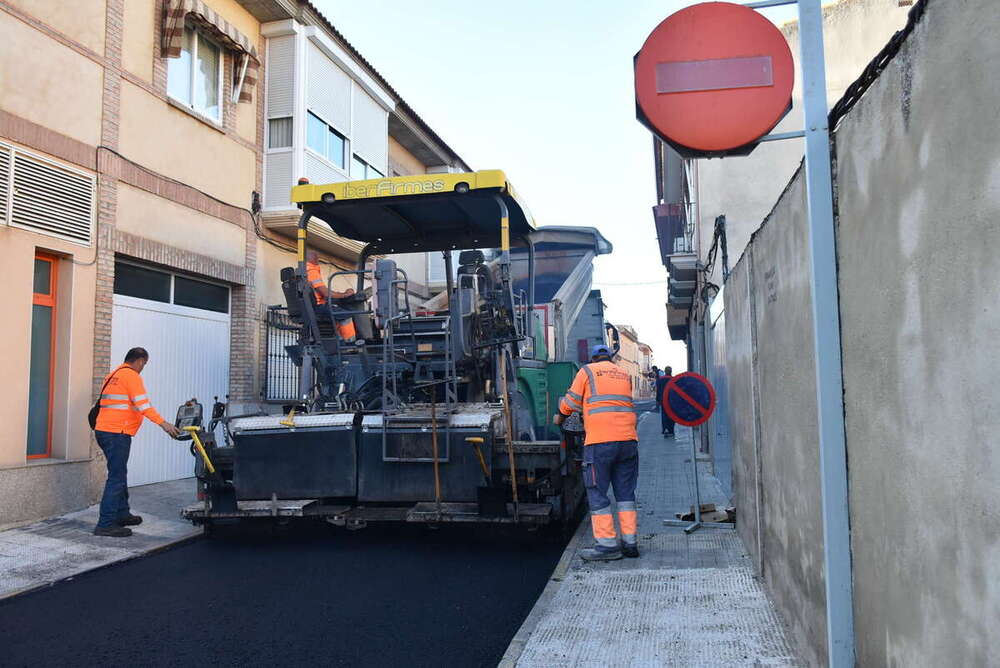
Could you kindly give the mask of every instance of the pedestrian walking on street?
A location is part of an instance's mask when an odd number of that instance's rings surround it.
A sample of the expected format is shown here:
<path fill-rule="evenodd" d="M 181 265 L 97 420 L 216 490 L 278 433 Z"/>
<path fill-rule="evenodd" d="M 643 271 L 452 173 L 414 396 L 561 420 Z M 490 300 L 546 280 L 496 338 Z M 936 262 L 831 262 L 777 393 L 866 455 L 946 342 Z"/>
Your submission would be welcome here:
<path fill-rule="evenodd" d="M 99 410 L 94 428 L 96 439 L 106 458 L 108 475 L 100 505 L 100 515 L 94 534 L 100 536 L 125 537 L 132 535 L 131 526 L 141 524 L 141 516 L 131 514 L 127 486 L 127 466 L 132 438 L 141 426 L 144 417 L 159 425 L 170 437 L 176 437 L 180 432 L 173 424 L 166 422 L 152 406 L 140 375 L 149 360 L 148 352 L 140 346 L 129 350 L 125 357 L 124 363 L 111 372 L 105 379 L 98 402 Z"/>
<path fill-rule="evenodd" d="M 665 367 L 664 374 L 657 378 L 656 383 L 656 389 L 655 393 L 657 405 L 659 409 L 661 421 L 661 434 L 670 437 L 674 437 L 675 424 L 664 408 L 663 403 L 663 396 L 667 385 L 670 381 L 672 377 L 672 367 Z"/>
<path fill-rule="evenodd" d="M 638 441 L 630 375 L 614 364 L 608 346 L 598 345 L 591 350 L 591 361 L 578 372 L 565 396 L 560 401 L 558 414 L 553 417 L 558 426 L 573 412 L 582 412 L 585 437 L 583 457 L 583 476 L 589 504 L 595 545 L 581 552 L 582 558 L 589 561 L 606 561 L 639 556 L 637 541 L 637 513 L 635 495 L 638 472 Z M 617 506 L 617 515 L 622 534 L 622 545 L 618 542 L 611 504 L 608 494 L 609 487 L 613 489 Z"/>

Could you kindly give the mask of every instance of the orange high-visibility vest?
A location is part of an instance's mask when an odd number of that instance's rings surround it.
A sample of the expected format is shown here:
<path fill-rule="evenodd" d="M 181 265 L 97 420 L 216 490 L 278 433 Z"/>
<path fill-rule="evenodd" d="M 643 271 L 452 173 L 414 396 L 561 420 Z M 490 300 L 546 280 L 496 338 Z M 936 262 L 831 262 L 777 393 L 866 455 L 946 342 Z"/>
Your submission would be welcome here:
<path fill-rule="evenodd" d="M 608 442 L 638 440 L 636 429 L 636 415 L 634 411 L 631 380 L 628 374 L 609 361 L 601 361 L 586 365 L 578 372 L 565 396 L 560 400 L 559 411 L 566 416 L 575 411 L 582 412 L 585 432 L 585 445 Z"/>
<path fill-rule="evenodd" d="M 323 280 L 320 268 L 317 263 L 307 263 L 306 267 L 307 271 L 307 279 L 312 287 L 316 301 L 318 305 L 325 305 L 327 300 L 317 288 L 327 285 Z M 335 324 L 339 336 L 346 340 L 353 340 L 356 336 L 356 331 L 352 318 L 345 318 L 347 319 L 337 320 Z"/>
<path fill-rule="evenodd" d="M 116 433 L 123 433 L 134 436 L 141 425 L 144 416 L 158 425 L 165 421 L 151 405 L 140 374 L 124 363 L 116 369 L 107 377 L 105 386 L 100 398 L 100 408 L 94 430 Z"/>
<path fill-rule="evenodd" d="M 326 303 L 326 297 L 317 289 L 326 285 L 322 277 L 321 271 L 318 263 L 306 263 L 306 269 L 307 279 L 312 287 L 317 304 L 321 305 Z"/>

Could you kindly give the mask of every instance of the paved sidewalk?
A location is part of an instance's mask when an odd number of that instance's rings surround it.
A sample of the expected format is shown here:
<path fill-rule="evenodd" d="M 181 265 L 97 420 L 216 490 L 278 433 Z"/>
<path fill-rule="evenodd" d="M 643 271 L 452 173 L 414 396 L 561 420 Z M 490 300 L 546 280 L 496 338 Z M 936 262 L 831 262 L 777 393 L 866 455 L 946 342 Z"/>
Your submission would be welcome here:
<path fill-rule="evenodd" d="M 126 538 L 97 537 L 92 534 L 98 515 L 97 505 L 72 513 L 0 532 L 0 599 L 52 584 L 87 571 L 148 553 L 201 534 L 201 529 L 180 518 L 181 508 L 195 501 L 195 483 L 193 478 L 129 488 L 131 511 L 144 517 L 143 524 L 133 528 L 133 536 Z"/>
<path fill-rule="evenodd" d="M 512 642 L 500 665 L 505 667 L 638 666 L 800 666 L 788 642 L 781 621 L 753 573 L 751 563 L 736 532 L 729 529 L 701 529 L 687 536 L 681 528 L 665 527 L 661 521 L 692 505 L 693 483 L 690 461 L 691 430 L 678 426 L 675 441 L 660 437 L 658 415 L 649 412 L 640 416 L 639 530 L 641 558 L 598 564 L 583 562 L 577 552 L 592 542 L 588 519 L 580 528 L 535 607 Z M 706 472 L 704 462 L 698 467 L 703 502 L 727 503 L 718 481 Z"/>

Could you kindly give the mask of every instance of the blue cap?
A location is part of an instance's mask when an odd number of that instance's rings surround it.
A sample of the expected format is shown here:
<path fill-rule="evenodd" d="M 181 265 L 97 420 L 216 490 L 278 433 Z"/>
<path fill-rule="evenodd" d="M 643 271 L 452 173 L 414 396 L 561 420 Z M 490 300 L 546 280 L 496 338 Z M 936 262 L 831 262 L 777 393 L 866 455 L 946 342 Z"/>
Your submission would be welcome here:
<path fill-rule="evenodd" d="M 608 347 L 604 344 L 600 344 L 592 347 L 591 352 L 591 358 L 602 356 L 606 356 L 610 357 L 611 353 Z"/>

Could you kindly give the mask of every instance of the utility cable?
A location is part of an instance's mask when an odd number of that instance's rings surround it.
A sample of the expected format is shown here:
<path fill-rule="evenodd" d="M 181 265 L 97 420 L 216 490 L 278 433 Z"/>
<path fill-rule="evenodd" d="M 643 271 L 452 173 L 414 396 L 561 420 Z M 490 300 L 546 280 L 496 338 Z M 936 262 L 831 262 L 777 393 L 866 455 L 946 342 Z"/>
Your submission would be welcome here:
<path fill-rule="evenodd" d="M 95 163 L 98 176 L 98 189 L 100 185 L 100 151 L 106 151 L 149 175 L 192 190 L 219 204 L 244 212 L 249 216 L 255 236 L 259 239 L 284 252 L 296 254 L 297 248 L 273 239 L 261 230 L 259 195 L 255 190 L 253 196 L 253 210 L 238 205 L 232 204 L 196 187 L 173 178 L 154 171 L 128 158 L 115 149 L 104 145 L 97 145 L 95 153 Z M 99 242 L 100 236 L 99 229 L 95 239 L 95 251 L 94 258 L 88 262 L 80 262 L 73 260 L 74 264 L 80 266 L 90 266 L 96 263 L 99 256 Z M 352 269 L 327 260 L 320 260 L 321 264 L 326 264 L 342 271 L 351 271 Z"/>

